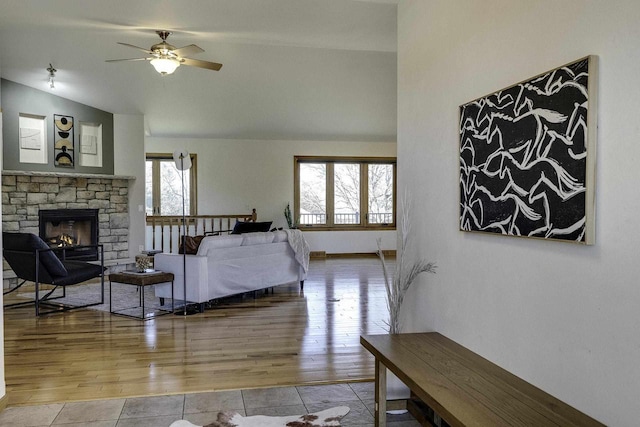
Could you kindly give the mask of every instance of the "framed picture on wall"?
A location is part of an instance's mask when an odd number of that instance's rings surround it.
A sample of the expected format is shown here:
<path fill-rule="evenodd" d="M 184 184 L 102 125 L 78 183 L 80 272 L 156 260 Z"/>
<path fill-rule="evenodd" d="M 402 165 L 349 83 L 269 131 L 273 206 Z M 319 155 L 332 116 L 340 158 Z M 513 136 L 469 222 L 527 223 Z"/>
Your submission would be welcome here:
<path fill-rule="evenodd" d="M 33 163 L 46 164 L 48 161 L 46 122 L 46 117 L 42 116 L 24 113 L 19 113 L 19 120 L 18 124 L 19 136 L 19 163 Z"/>
<path fill-rule="evenodd" d="M 102 133 L 102 124 L 85 122 L 79 121 L 79 128 L 80 133 L 79 140 L 79 147 L 80 149 L 77 158 L 79 161 L 79 165 L 83 167 L 101 167 L 102 165 L 103 150 Z"/>
<path fill-rule="evenodd" d="M 73 168 L 74 166 L 74 121 L 72 116 L 60 115 L 55 114 L 54 117 L 54 165 L 58 167 Z"/>
<path fill-rule="evenodd" d="M 460 216 L 460 230 L 594 244 L 595 157 L 597 80 L 597 57 L 588 56 L 544 73 L 460 106 L 459 134 L 460 138 Z"/>

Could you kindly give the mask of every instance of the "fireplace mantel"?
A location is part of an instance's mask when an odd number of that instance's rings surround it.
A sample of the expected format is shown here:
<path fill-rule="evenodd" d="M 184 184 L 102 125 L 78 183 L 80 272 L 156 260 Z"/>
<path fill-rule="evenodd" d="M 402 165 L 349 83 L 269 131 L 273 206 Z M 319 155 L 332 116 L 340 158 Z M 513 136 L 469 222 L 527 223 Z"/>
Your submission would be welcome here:
<path fill-rule="evenodd" d="M 32 171 L 19 171 L 3 170 L 1 175 L 22 176 L 30 176 L 53 177 L 87 178 L 108 179 L 134 180 L 137 178 L 134 176 L 111 175 L 101 174 L 72 173 L 66 172 L 54 172 Z"/>

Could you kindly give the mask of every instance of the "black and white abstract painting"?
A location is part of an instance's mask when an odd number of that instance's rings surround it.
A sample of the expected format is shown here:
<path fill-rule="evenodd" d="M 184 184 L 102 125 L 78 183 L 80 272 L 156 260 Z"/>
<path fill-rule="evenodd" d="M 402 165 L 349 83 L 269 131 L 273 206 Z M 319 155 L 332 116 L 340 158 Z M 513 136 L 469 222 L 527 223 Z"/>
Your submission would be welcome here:
<path fill-rule="evenodd" d="M 595 105 L 596 90 L 595 77 L 597 64 L 595 56 L 590 56 L 460 106 L 460 229 L 465 230 L 593 244 L 594 230 L 594 194 L 596 111 Z"/>

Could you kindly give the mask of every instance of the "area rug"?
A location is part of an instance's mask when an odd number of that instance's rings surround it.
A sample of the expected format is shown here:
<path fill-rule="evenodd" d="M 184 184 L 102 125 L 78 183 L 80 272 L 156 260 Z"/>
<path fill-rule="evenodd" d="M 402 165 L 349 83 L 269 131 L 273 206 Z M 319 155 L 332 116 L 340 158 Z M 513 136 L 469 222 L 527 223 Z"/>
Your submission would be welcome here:
<path fill-rule="evenodd" d="M 72 286 L 68 286 L 65 298 L 56 299 L 51 302 L 73 305 L 83 305 L 92 303 L 100 300 L 100 282 Z M 114 282 L 112 285 L 112 305 L 114 310 L 131 308 L 132 312 L 138 310 L 139 296 L 138 287 Z M 159 298 L 155 297 L 153 286 L 144 286 L 145 298 L 145 309 L 150 310 L 162 308 L 166 309 L 171 307 L 171 299 L 166 299 L 164 307 L 159 304 Z M 105 282 L 104 304 L 100 304 L 88 307 L 85 309 L 104 311 L 109 311 L 109 284 L 108 279 Z M 23 292 L 17 291 L 16 299 L 33 300 L 34 296 L 34 292 Z M 61 295 L 63 290 L 57 289 L 54 295 Z M 176 301 L 176 304 L 182 305 L 182 301 Z"/>
<path fill-rule="evenodd" d="M 237 413 L 233 412 L 220 412 L 217 416 L 217 420 L 202 427 L 340 427 L 340 421 L 351 409 L 345 406 L 340 406 L 310 414 L 280 417 L 272 417 L 260 415 L 244 417 Z M 199 427 L 185 420 L 180 420 L 171 424 L 171 427 Z"/>

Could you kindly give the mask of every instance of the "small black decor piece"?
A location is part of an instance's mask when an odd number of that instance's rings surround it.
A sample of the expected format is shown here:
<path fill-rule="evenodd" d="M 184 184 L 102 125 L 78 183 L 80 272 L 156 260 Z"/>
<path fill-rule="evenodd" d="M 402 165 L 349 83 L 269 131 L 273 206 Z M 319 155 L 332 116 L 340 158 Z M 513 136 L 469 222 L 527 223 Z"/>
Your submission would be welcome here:
<path fill-rule="evenodd" d="M 54 117 L 54 165 L 57 167 L 74 168 L 74 120 L 72 116 L 59 115 L 55 114 Z"/>
<path fill-rule="evenodd" d="M 597 65 L 595 56 L 589 56 L 460 106 L 459 132 L 460 136 L 460 229 L 464 231 L 476 231 L 507 235 L 569 241 L 585 244 L 594 244 L 595 154 L 596 125 Z"/>

